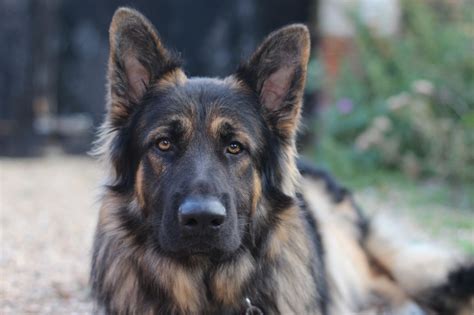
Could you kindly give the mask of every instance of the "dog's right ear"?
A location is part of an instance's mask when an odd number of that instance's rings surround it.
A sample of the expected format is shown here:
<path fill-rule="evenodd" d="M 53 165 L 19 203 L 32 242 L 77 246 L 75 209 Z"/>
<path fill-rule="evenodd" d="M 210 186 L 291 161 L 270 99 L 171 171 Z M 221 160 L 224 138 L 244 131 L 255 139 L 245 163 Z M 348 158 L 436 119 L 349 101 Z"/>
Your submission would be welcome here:
<path fill-rule="evenodd" d="M 164 48 L 154 27 L 143 15 L 133 9 L 125 8 L 119 8 L 114 14 L 109 31 L 110 49 L 108 67 L 108 82 L 109 104 L 108 110 L 112 124 L 116 127 L 121 126 L 126 120 L 134 108 L 140 101 L 148 89 L 167 74 L 178 69 L 182 77 L 184 74 L 179 69 L 180 61 Z"/>

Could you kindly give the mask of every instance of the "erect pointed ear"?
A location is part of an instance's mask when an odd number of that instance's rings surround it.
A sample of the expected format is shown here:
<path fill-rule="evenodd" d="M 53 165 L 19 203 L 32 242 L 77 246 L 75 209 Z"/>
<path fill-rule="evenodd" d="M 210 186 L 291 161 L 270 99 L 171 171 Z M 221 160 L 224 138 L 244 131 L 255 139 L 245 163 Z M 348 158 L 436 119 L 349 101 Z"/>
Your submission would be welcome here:
<path fill-rule="evenodd" d="M 287 137 L 294 137 L 298 125 L 305 82 L 307 66 L 310 50 L 310 40 L 308 28 L 301 24 L 295 24 L 283 28 L 272 33 L 267 37 L 247 62 L 240 67 L 237 72 L 237 78 L 247 83 L 258 95 L 265 117 L 272 128 L 282 136 Z"/>
<path fill-rule="evenodd" d="M 185 76 L 180 69 L 180 61 L 164 48 L 154 27 L 143 15 L 133 9 L 125 8 L 119 8 L 113 16 L 109 31 L 110 50 L 108 66 L 109 112 L 113 123 L 120 124 L 126 120 L 134 106 L 139 102 L 149 87 L 169 73 L 179 71 L 178 76 Z"/>

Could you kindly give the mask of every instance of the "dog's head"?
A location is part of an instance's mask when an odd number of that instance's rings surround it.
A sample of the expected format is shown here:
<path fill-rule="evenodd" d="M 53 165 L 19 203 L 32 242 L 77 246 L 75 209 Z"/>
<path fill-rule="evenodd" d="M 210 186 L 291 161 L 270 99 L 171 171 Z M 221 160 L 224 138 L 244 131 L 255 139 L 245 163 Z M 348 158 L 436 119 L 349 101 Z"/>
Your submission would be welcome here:
<path fill-rule="evenodd" d="M 263 209 L 275 211 L 291 204 L 294 196 L 294 179 L 296 172 L 294 163 L 295 147 L 294 140 L 298 124 L 310 45 L 307 27 L 300 25 L 288 26 L 269 35 L 247 62 L 241 65 L 235 73 L 225 79 L 187 78 L 176 58 L 164 47 L 151 23 L 137 11 L 121 8 L 114 14 L 110 29 L 110 52 L 108 70 L 108 112 L 103 132 L 103 145 L 113 169 L 111 191 L 127 198 L 137 214 L 139 223 L 149 227 L 149 236 L 163 253 L 181 257 L 200 255 L 220 257 L 233 253 L 244 245 L 244 241 L 253 237 L 253 229 L 263 221 L 270 221 L 272 216 Z"/>

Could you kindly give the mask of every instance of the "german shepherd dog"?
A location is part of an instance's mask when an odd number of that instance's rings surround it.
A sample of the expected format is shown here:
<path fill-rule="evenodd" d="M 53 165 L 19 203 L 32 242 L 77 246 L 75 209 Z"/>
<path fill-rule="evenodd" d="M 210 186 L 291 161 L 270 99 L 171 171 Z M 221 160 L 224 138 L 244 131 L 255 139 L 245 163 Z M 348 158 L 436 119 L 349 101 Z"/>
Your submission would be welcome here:
<path fill-rule="evenodd" d="M 108 66 L 108 111 L 96 147 L 107 168 L 108 176 L 102 200 L 92 257 L 91 281 L 96 313 L 104 314 L 309 314 L 332 315 L 363 314 L 473 314 L 474 268 L 468 260 L 430 246 L 417 246 L 400 241 L 400 236 L 388 233 L 386 225 L 367 217 L 357 208 L 350 193 L 328 175 L 296 157 L 295 139 L 299 123 L 310 45 L 309 34 L 305 25 L 290 25 L 270 34 L 248 60 L 233 74 L 223 79 L 207 78 L 187 78 L 177 58 L 164 47 L 151 23 L 137 11 L 122 7 L 114 15 L 110 28 L 110 54 Z"/>

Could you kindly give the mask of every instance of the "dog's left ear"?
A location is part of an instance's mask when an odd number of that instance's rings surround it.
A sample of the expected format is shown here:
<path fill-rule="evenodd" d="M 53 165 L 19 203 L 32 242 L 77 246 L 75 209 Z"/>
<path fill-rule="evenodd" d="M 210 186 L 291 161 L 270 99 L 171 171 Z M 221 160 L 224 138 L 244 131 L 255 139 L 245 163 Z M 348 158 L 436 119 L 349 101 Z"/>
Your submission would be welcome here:
<path fill-rule="evenodd" d="M 306 75 L 307 65 L 310 52 L 310 38 L 308 28 L 301 24 L 296 24 L 285 27 L 270 34 L 263 42 L 247 62 L 239 67 L 236 77 L 244 82 L 257 93 L 265 117 L 271 128 L 282 137 L 290 138 L 295 135 L 299 120 Z"/>

